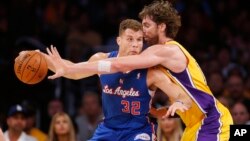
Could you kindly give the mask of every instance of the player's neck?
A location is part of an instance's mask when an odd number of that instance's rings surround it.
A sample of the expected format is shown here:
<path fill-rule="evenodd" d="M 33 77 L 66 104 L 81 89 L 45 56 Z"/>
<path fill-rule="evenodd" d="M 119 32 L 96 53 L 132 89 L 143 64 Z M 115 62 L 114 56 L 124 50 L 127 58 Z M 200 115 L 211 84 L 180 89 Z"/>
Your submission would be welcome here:
<path fill-rule="evenodd" d="M 159 38 L 159 44 L 165 44 L 170 41 L 174 41 L 173 40 L 172 38 L 165 37 L 161 37 L 163 38 Z"/>
<path fill-rule="evenodd" d="M 127 55 L 120 52 L 118 52 L 117 57 L 120 57 L 127 56 Z"/>

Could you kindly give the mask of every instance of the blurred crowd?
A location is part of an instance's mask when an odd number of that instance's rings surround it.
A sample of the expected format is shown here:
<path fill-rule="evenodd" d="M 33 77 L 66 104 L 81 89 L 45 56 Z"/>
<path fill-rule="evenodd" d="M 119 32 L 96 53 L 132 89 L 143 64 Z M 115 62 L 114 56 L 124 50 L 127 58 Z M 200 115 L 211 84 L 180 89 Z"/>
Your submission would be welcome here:
<path fill-rule="evenodd" d="M 51 81 L 46 79 L 40 83 L 35 85 L 29 85 L 21 83 L 14 74 L 14 59 L 21 50 L 30 50 L 39 49 L 43 51 L 52 44 L 58 48 L 63 58 L 66 58 L 74 62 L 86 61 L 93 53 L 101 51 L 106 52 L 117 49 L 116 38 L 119 24 L 121 20 L 128 18 L 138 19 L 138 14 L 145 4 L 152 2 L 151 0 L 42 0 L 0 0 L 0 69 L 1 91 L 0 100 L 0 123 L 5 132 L 9 126 L 7 122 L 9 118 L 8 113 L 11 106 L 18 103 L 27 108 L 29 112 L 28 117 L 32 117 L 32 126 L 36 127 L 47 135 L 50 135 L 49 128 L 52 119 L 55 114 L 65 112 L 71 119 L 78 137 L 83 141 L 90 137 L 102 116 L 100 97 L 100 89 L 99 80 L 97 76 L 90 77 L 82 80 L 69 80 L 62 78 Z M 250 116 L 250 46 L 250 18 L 247 1 L 239 0 L 170 0 L 178 10 L 182 18 L 182 26 L 176 39 L 196 58 L 207 79 L 207 82 L 215 96 L 225 105 L 229 108 L 232 114 L 235 124 L 249 124 Z M 155 105 L 167 105 L 166 98 L 155 98 Z M 177 138 L 181 131 L 176 134 Z M 172 123 L 172 125 L 177 126 L 177 124 Z M 163 123 L 167 123 L 166 119 Z"/>

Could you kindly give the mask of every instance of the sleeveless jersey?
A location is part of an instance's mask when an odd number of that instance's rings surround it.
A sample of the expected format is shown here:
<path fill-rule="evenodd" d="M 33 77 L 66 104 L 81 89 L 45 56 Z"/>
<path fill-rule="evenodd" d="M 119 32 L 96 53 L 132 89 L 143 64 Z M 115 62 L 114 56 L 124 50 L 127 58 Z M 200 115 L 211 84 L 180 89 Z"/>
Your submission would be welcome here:
<path fill-rule="evenodd" d="M 161 67 L 164 71 L 173 81 L 184 89 L 187 94 L 191 97 L 193 101 L 190 109 L 184 113 L 178 112 L 178 113 L 187 127 L 186 129 L 190 129 L 195 126 L 196 129 L 193 129 L 183 134 L 186 136 L 196 135 L 196 139 L 202 138 L 200 133 L 203 133 L 202 136 L 208 133 L 220 134 L 225 131 L 222 130 L 226 130 L 227 134 L 225 134 L 218 136 L 214 136 L 209 139 L 212 140 L 217 140 L 219 136 L 219 138 L 223 138 L 229 135 L 227 131 L 229 130 L 229 125 L 232 124 L 232 119 L 230 114 L 227 108 L 222 105 L 219 101 L 215 99 L 207 84 L 205 77 L 201 69 L 194 58 L 192 57 L 184 47 L 175 41 L 170 41 L 165 44 L 174 44 L 178 46 L 187 58 L 187 66 L 185 70 L 179 73 L 175 73 L 163 67 Z M 190 138 L 184 138 L 187 139 L 192 139 Z"/>
<path fill-rule="evenodd" d="M 112 74 L 104 74 L 100 75 L 100 77 L 102 88 L 102 99 L 104 118 L 104 123 L 107 127 L 112 128 L 118 129 L 131 128 L 140 128 L 146 125 L 150 124 L 147 116 L 151 103 L 151 97 L 146 83 L 147 77 L 147 69 L 140 69 L 134 70 L 128 73 L 124 73 L 120 72 Z M 116 57 L 119 52 L 115 51 L 110 53 L 109 57 Z"/>

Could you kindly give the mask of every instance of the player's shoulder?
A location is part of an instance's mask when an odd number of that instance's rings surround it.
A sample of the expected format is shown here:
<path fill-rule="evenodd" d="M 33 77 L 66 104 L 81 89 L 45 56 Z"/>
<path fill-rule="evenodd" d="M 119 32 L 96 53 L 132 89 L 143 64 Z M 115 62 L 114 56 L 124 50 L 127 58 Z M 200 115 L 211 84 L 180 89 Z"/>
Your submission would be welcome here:
<path fill-rule="evenodd" d="M 95 53 L 95 54 L 91 56 L 90 61 L 95 61 L 108 58 L 108 57 L 110 53 L 99 52 Z"/>
<path fill-rule="evenodd" d="M 175 50 L 179 48 L 179 45 L 177 44 L 156 44 L 154 45 L 153 45 L 147 48 L 149 50 L 153 50 L 157 51 L 164 50 Z"/>
<path fill-rule="evenodd" d="M 177 45 L 173 44 L 169 45 L 171 44 L 156 44 L 158 45 L 154 45 L 147 48 L 147 52 L 152 53 L 150 54 L 154 54 L 160 56 L 172 55 L 176 53 L 176 51 L 180 51 L 180 49 Z"/>

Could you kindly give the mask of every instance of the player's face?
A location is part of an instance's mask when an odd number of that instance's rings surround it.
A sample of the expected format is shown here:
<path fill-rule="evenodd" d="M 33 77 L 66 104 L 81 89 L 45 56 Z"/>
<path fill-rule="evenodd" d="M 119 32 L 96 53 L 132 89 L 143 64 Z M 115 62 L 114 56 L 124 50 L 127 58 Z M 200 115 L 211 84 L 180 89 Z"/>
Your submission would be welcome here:
<path fill-rule="evenodd" d="M 69 133 L 69 123 L 65 117 L 64 116 L 61 116 L 57 117 L 57 118 L 55 122 L 54 127 L 54 129 L 56 134 L 59 135 L 64 135 Z"/>
<path fill-rule="evenodd" d="M 131 29 L 127 29 L 117 38 L 117 42 L 119 46 L 119 55 L 121 56 L 134 55 L 138 54 L 142 51 L 143 43 L 143 32 L 141 30 L 137 31 L 135 31 Z"/>
<path fill-rule="evenodd" d="M 158 31 L 158 25 L 149 17 L 151 16 L 147 16 L 143 18 L 142 23 L 143 29 L 144 39 L 147 43 L 148 45 L 152 45 L 157 44 L 159 40 Z"/>

